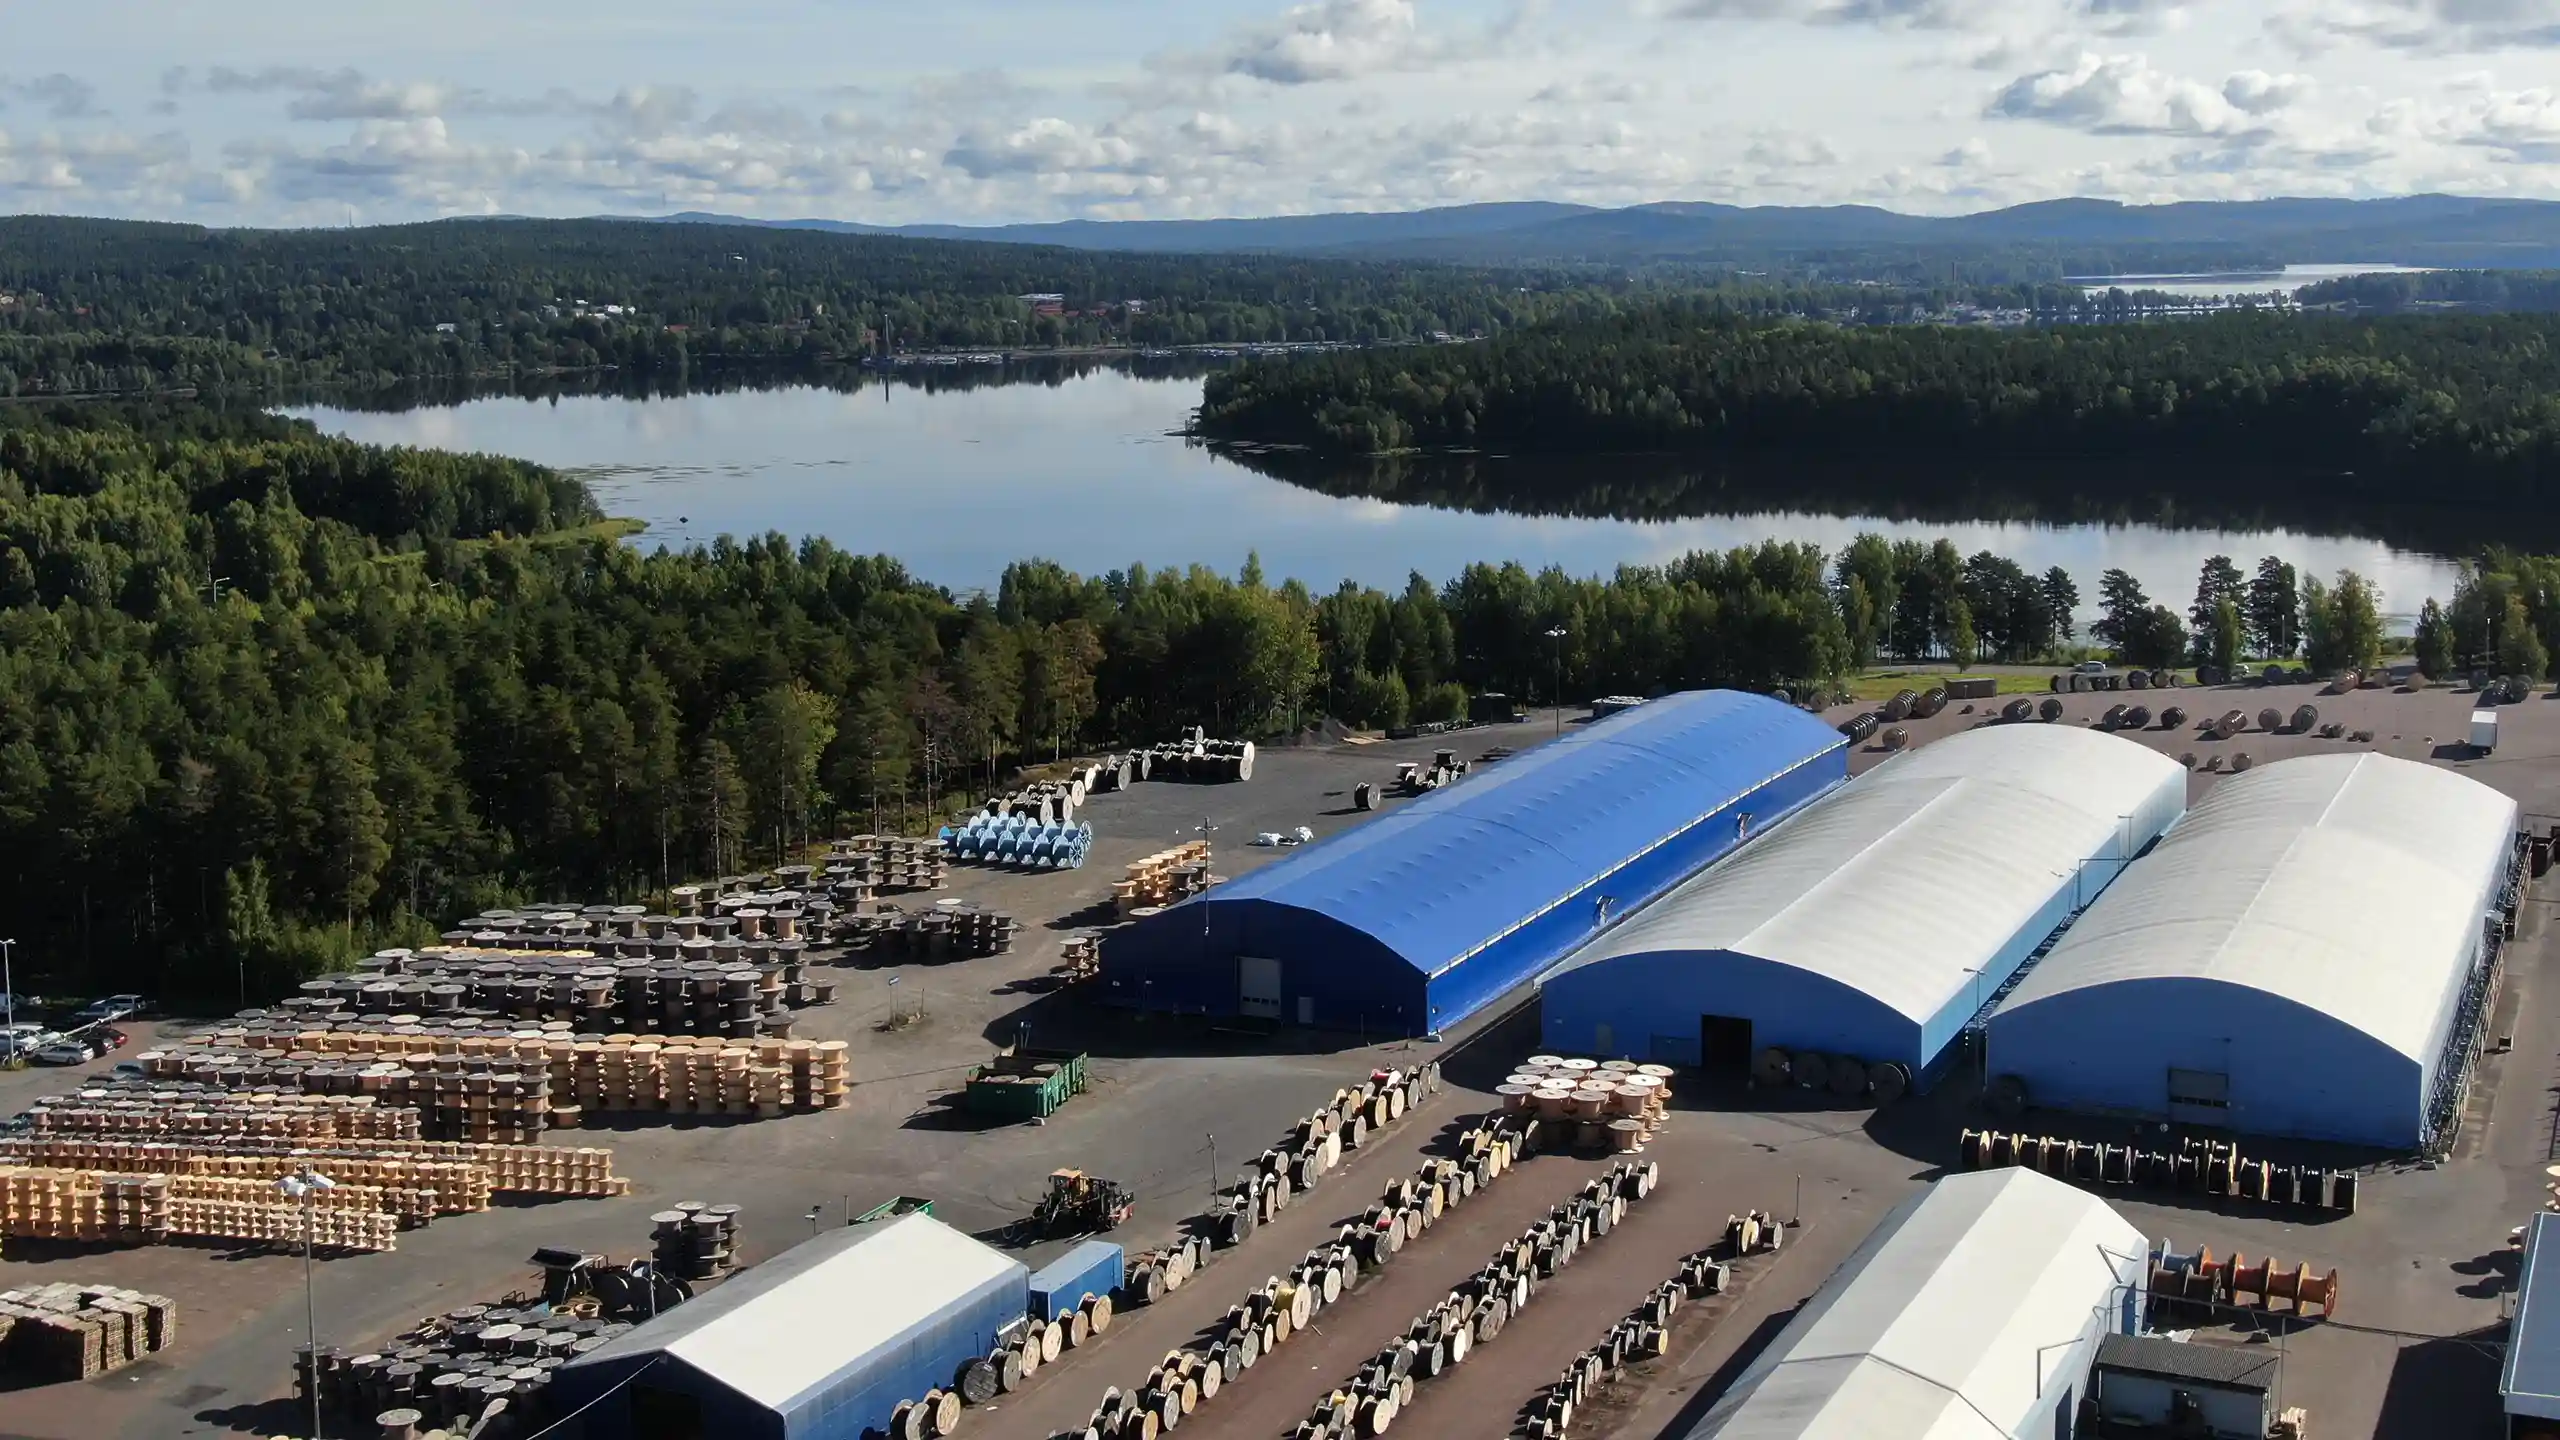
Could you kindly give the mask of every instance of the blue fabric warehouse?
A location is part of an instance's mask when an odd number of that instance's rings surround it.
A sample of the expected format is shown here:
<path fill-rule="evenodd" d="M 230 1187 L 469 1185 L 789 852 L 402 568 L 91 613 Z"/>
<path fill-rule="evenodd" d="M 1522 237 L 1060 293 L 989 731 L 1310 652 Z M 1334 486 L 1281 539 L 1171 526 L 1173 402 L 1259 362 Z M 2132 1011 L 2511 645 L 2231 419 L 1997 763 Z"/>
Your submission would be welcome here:
<path fill-rule="evenodd" d="M 1382 1034 L 1420 1035 L 1450 1028 L 1549 967 L 1602 930 L 1846 778 L 1847 742 L 1819 719 L 1765 696 L 1704 690 L 1654 700 L 1498 763 L 1361 826 L 1111 934 L 1103 947 L 1104 997 L 1126 1006 Z"/>

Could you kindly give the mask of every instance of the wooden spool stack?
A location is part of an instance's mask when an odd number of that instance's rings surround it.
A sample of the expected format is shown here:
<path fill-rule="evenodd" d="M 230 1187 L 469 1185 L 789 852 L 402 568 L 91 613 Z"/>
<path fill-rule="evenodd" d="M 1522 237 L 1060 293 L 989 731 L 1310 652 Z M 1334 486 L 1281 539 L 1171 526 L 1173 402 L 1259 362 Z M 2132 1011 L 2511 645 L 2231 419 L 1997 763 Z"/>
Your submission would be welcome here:
<path fill-rule="evenodd" d="M 1128 866 L 1123 880 L 1113 883 L 1115 907 L 1124 915 L 1137 908 L 1168 906 L 1206 887 L 1212 853 L 1206 840 L 1195 840 L 1146 857 Z"/>
<path fill-rule="evenodd" d="M 936 889 L 947 881 L 947 858 L 938 839 L 866 834 L 832 842 L 828 859 L 817 878 L 831 892 L 844 899 L 846 886 L 878 891 Z"/>

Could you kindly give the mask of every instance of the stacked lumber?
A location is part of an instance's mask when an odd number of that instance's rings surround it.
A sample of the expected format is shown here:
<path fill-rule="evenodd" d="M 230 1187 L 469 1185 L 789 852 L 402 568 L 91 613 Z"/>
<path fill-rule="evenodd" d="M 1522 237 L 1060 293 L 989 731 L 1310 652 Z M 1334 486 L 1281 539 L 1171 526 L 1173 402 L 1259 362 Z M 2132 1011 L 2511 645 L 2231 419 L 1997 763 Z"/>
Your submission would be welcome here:
<path fill-rule="evenodd" d="M 0 1291 L 0 1371 L 43 1383 L 88 1380 L 173 1346 L 176 1336 L 176 1304 L 166 1297 L 107 1286 L 86 1286 L 65 1282 Z"/>
<path fill-rule="evenodd" d="M 282 1148 L 269 1153 L 232 1153 L 172 1142 L 50 1137 L 0 1141 L 0 1161 L 29 1165 L 126 1173 L 228 1178 L 269 1184 L 310 1164 L 316 1151 Z M 462 1162 L 401 1157 L 337 1155 L 327 1159 L 324 1169 L 339 1184 L 379 1188 L 387 1208 L 407 1222 L 421 1223 L 435 1215 L 478 1212 L 490 1207 L 493 1179 L 486 1168 Z"/>

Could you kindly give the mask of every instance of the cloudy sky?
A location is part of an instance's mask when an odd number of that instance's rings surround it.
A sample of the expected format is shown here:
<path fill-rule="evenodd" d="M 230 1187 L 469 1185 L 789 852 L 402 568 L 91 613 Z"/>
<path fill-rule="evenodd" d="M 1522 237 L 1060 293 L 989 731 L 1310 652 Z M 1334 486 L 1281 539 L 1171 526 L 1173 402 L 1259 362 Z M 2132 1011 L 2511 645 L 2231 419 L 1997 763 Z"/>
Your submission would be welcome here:
<path fill-rule="evenodd" d="M 2560 0 L 1345 0 L 725 0 L 446 0 L 398 8 L 332 0 L 84 0 L 13 8 L 0 61 L 0 208 L 238 223 L 339 224 L 493 212 L 566 215 L 704 210 L 891 223 L 1271 214 L 1538 198 L 1611 205 L 1675 198 L 1775 204 L 1864 202 L 1938 214 L 2076 193 L 2136 200 L 2418 191 L 2560 197 Z"/>

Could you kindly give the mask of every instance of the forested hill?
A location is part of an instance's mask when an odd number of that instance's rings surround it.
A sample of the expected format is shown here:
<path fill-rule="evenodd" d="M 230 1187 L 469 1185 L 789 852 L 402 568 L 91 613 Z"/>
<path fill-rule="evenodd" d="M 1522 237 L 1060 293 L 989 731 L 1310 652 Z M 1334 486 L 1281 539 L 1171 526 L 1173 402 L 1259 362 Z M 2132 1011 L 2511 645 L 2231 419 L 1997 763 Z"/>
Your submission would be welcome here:
<path fill-rule="evenodd" d="M 1197 426 L 1205 436 L 1361 454 L 1449 446 L 1519 454 L 1723 450 L 1812 455 L 2192 455 L 2388 473 L 2417 470 L 2521 498 L 2560 478 L 2560 319 L 2552 316 L 2343 318 L 2244 312 L 2182 323 L 2008 331 L 1946 327 L 1858 328 L 1738 319 L 1714 309 L 1678 301 L 1600 321 L 1534 327 L 1489 342 L 1249 364 L 1210 377 Z"/>
<path fill-rule="evenodd" d="M 713 361 L 842 362 L 881 345 L 911 348 L 1369 340 L 1495 332 L 1526 321 L 1605 309 L 1631 282 L 1436 266 L 1254 256 L 1190 257 L 801 232 L 771 228 L 651 225 L 611 221 L 463 221 L 343 230 L 262 231 L 27 216 L 0 218 L 0 393 L 143 389 L 147 384 L 235 387 L 281 378 L 380 382 L 603 366 L 662 376 Z"/>

